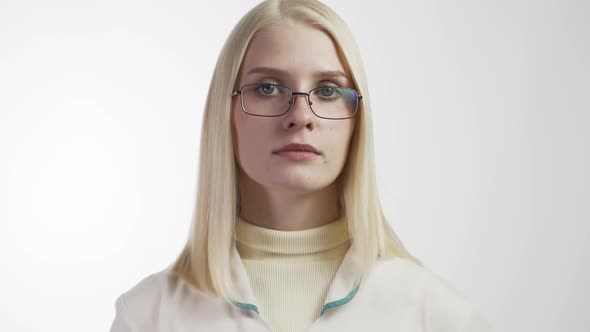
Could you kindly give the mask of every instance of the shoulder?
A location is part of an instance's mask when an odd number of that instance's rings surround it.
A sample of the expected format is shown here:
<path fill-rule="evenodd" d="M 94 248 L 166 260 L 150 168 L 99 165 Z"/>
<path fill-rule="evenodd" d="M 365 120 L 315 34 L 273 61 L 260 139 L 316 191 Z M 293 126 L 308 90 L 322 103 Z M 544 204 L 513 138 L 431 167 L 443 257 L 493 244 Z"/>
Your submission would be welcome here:
<path fill-rule="evenodd" d="M 381 290 L 392 296 L 404 298 L 408 305 L 415 305 L 416 310 L 421 312 L 426 331 L 452 331 L 487 332 L 492 330 L 486 319 L 474 306 L 469 298 L 448 281 L 426 267 L 404 258 L 396 257 L 380 261 L 374 268 L 372 277 Z"/>
<path fill-rule="evenodd" d="M 160 296 L 165 288 L 170 277 L 169 269 L 167 267 L 166 269 L 153 273 L 143 278 L 121 295 L 124 295 L 128 304 L 135 304 L 135 302 L 143 302 L 151 300 Z"/>
<path fill-rule="evenodd" d="M 118 296 L 115 304 L 118 312 L 123 315 L 128 319 L 132 321 L 148 317 L 155 317 L 156 314 L 163 296 L 169 286 L 172 275 L 169 268 L 153 273 L 143 278 L 127 290 Z"/>

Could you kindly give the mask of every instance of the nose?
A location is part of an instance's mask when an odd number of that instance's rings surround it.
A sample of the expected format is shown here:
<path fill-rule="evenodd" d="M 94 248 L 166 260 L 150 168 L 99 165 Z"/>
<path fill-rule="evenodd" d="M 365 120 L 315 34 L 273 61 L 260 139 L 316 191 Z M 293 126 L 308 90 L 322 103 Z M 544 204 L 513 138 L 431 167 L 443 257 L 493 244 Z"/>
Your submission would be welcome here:
<path fill-rule="evenodd" d="M 295 125 L 299 124 L 302 126 L 308 125 L 311 122 L 313 122 L 315 116 L 312 111 L 310 107 L 309 93 L 299 92 L 294 92 L 290 101 L 289 102 L 289 109 L 287 115 L 289 126 L 293 125 L 293 122 Z M 303 97 L 303 100 L 296 102 L 297 97 Z"/>

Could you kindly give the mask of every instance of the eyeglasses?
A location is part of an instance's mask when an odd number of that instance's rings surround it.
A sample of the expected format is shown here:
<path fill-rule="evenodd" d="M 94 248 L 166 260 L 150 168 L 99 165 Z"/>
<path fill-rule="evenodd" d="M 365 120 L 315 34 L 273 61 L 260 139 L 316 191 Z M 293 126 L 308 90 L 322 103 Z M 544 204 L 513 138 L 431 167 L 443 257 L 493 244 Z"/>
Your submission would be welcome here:
<path fill-rule="evenodd" d="M 240 95 L 241 108 L 245 113 L 256 116 L 269 117 L 275 117 L 284 115 L 289 111 L 294 103 L 294 97 L 298 95 L 303 95 L 307 97 L 308 104 L 315 115 L 320 118 L 337 120 L 351 118 L 355 116 L 359 107 L 359 102 L 362 97 L 357 91 L 353 89 L 331 86 L 322 86 L 312 89 L 308 93 L 302 92 L 295 92 L 285 86 L 272 83 L 258 83 L 254 84 L 248 84 L 233 92 L 232 96 Z"/>

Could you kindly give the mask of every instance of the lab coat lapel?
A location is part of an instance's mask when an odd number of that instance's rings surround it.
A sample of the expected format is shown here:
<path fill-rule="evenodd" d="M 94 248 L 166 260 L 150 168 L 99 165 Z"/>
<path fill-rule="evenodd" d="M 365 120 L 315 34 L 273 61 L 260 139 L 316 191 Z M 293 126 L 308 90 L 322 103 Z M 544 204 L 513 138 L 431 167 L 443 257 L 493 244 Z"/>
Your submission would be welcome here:
<path fill-rule="evenodd" d="M 337 271 L 329 288 L 321 313 L 323 315 L 326 310 L 346 304 L 354 298 L 360 287 L 362 282 L 361 263 L 362 258 L 358 253 L 356 246 L 351 245 L 344 257 Z M 259 312 L 251 286 L 249 282 L 249 278 L 236 247 L 233 247 L 231 259 L 231 264 L 232 276 L 237 287 L 237 293 L 234 297 L 232 303 L 238 307 L 251 310 L 259 314 Z"/>

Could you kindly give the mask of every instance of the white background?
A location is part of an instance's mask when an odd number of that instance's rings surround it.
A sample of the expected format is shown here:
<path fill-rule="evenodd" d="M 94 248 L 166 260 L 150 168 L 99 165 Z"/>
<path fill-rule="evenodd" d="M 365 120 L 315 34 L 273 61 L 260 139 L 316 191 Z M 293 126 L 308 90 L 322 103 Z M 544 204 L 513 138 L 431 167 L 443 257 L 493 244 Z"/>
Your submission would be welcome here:
<path fill-rule="evenodd" d="M 575 332 L 590 331 L 590 275 L 590 193 L 588 133 L 590 122 L 590 6 L 587 1 L 340 1 L 325 1 L 347 21 L 362 49 L 372 99 L 379 183 L 386 212 L 402 241 L 435 272 L 451 282 L 488 316 L 497 331 Z M 0 324 L 2 331 L 107 331 L 114 317 L 114 298 L 148 275 L 162 269 L 174 259 L 186 240 L 195 194 L 201 120 L 206 93 L 217 56 L 231 28 L 257 1 L 0 1 L 0 257 Z"/>

